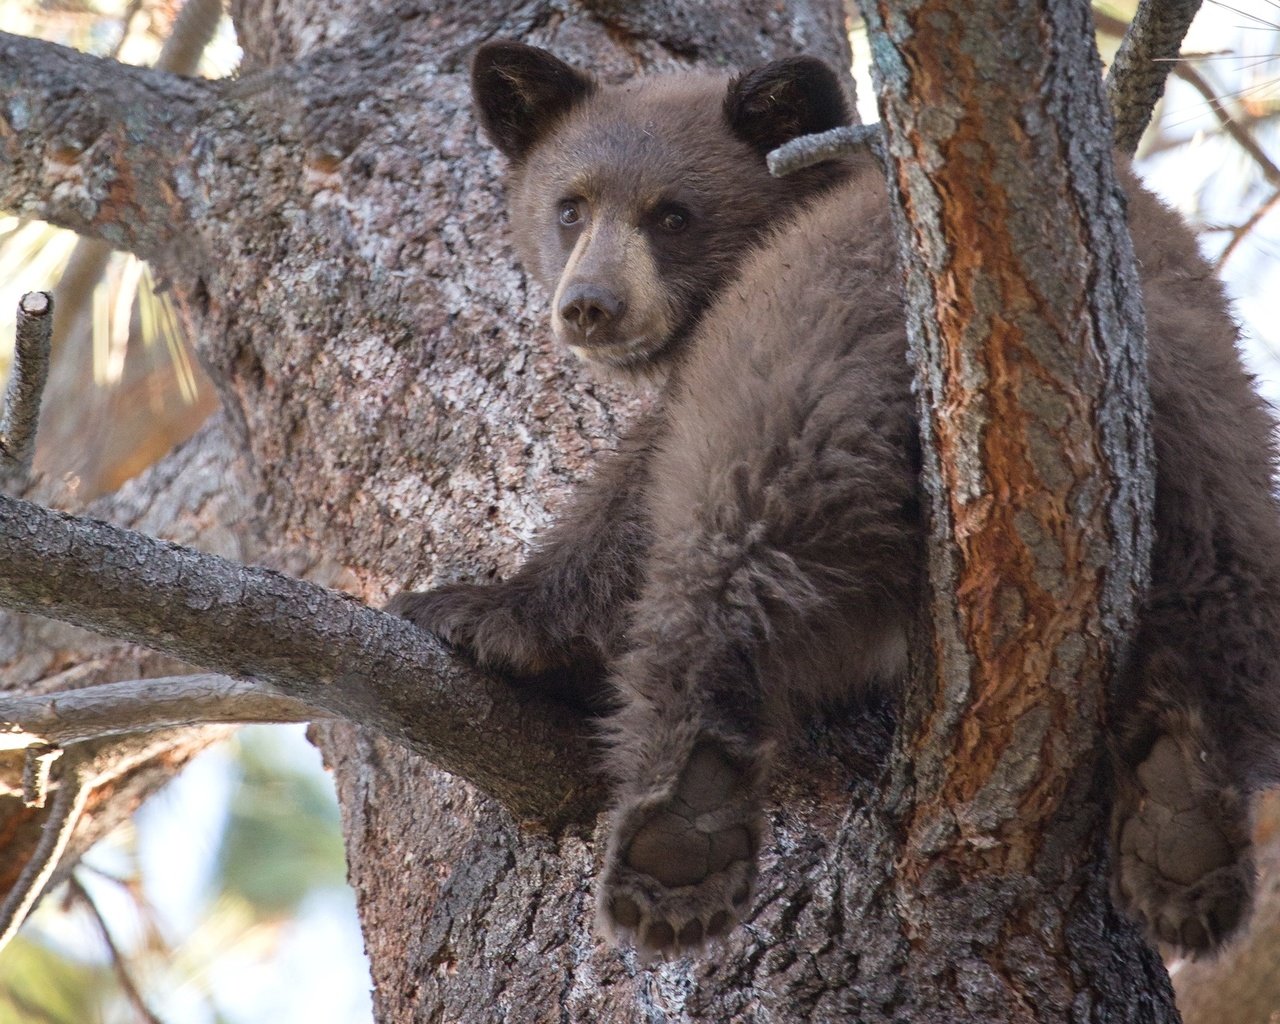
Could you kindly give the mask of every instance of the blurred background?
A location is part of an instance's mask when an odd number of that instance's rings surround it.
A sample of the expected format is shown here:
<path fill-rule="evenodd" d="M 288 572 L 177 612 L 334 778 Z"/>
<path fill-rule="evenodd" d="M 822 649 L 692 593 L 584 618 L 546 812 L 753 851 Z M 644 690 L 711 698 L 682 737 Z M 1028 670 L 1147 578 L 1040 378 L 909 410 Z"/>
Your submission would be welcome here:
<path fill-rule="evenodd" d="M 45 899 L 18 938 L 0 957 L 0 1024 L 363 1024 L 371 1019 L 367 968 L 345 870 L 333 788 L 299 726 L 243 728 L 233 740 L 205 753 L 139 811 L 131 823 L 91 850 L 68 883 Z M 163 270 L 37 222 L 0 213 L 0 376 L 7 370 L 17 298 L 25 291 L 55 287 L 59 314 L 36 468 L 81 500 L 111 491 L 192 434 L 217 404 L 164 290 Z M 1280 319 L 1265 308 L 1280 291 L 1280 120 L 1280 5 L 1270 0 L 1205 1 L 1138 158 L 1139 173 L 1199 231 L 1204 251 L 1227 283 L 1244 326 L 1246 358 L 1268 400 L 1280 404 Z M 216 0 L 0 0 L 0 27 L 124 61 L 217 78 L 234 74 L 240 51 Z M 1110 58 L 1137 4 L 1128 1 L 1094 4 L 1103 59 Z M 1184 1004 L 1187 1021 L 1280 1020 L 1274 986 L 1247 1014 Z M 864 31 L 854 22 L 851 30 L 863 120 L 876 121 Z M 1273 930 L 1275 941 L 1253 943 L 1259 975 L 1280 975 L 1280 921 L 1261 913 L 1256 928 Z M 1258 821 L 1261 839 L 1274 837 L 1280 816 L 1269 803 Z M 1174 963 L 1175 981 L 1202 967 Z M 1267 878 L 1280 879 L 1280 858 L 1271 856 Z"/>

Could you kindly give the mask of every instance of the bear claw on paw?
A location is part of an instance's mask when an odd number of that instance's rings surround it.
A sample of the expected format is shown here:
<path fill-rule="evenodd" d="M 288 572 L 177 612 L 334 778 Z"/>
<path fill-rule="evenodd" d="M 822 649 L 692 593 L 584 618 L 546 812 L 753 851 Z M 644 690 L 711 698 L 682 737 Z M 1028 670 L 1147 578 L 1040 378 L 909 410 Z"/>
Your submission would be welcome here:
<path fill-rule="evenodd" d="M 1152 938 L 1194 958 L 1214 950 L 1238 929 L 1247 917 L 1252 900 L 1253 876 L 1245 811 L 1234 793 L 1195 784 L 1197 767 L 1171 736 L 1161 736 L 1135 774 L 1142 794 L 1117 807 L 1118 840 L 1116 890 L 1121 903 L 1142 923 Z"/>
<path fill-rule="evenodd" d="M 634 944 L 644 962 L 695 951 L 727 935 L 738 922 L 751 892 L 748 885 L 738 891 L 743 897 L 736 906 L 724 901 L 724 886 L 714 885 L 709 889 L 690 886 L 656 893 L 651 886 L 633 886 L 638 879 L 615 876 L 605 884 L 614 893 L 601 906 L 601 928 L 614 942 Z"/>
<path fill-rule="evenodd" d="M 1247 865 L 1233 864 L 1210 873 L 1193 886 L 1184 888 L 1163 884 L 1150 877 L 1143 879 L 1150 885 L 1133 898 L 1133 910 L 1158 940 L 1193 958 L 1213 951 L 1234 933 L 1247 917 L 1252 897 L 1251 874 Z"/>
<path fill-rule="evenodd" d="M 702 744 L 695 748 L 672 795 L 659 805 L 643 804 L 618 812 L 618 833 L 631 836 L 611 856 L 602 885 L 601 926 L 610 937 L 631 939 L 643 955 L 669 955 L 694 950 L 730 931 L 745 909 L 751 894 L 758 840 L 757 812 L 745 774 L 715 745 Z"/>

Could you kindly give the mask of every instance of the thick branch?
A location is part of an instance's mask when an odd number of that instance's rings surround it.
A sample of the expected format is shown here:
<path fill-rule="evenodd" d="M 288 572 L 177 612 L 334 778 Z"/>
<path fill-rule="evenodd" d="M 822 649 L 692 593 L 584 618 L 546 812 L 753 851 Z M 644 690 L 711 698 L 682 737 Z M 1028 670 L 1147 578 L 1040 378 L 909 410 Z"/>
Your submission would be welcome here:
<path fill-rule="evenodd" d="M 1183 40 L 1202 0 L 1142 0 L 1114 58 L 1107 80 L 1107 94 L 1115 124 L 1114 139 L 1116 147 L 1127 155 L 1134 153 L 1163 91 L 1172 61 L 1178 56 Z"/>
<path fill-rule="evenodd" d="M 30 469 L 42 395 L 48 375 L 52 330 L 53 299 L 49 293 L 33 292 L 23 296 L 18 305 L 16 338 L 11 369 L 0 422 L 0 476 L 24 478 Z"/>
<path fill-rule="evenodd" d="M 599 797 L 594 781 L 581 775 L 580 766 L 590 762 L 586 744 L 569 711 L 541 706 L 519 706 L 504 685 L 461 668 L 437 643 L 404 621 L 365 606 L 347 596 L 264 569 L 244 566 L 95 521 L 78 519 L 12 498 L 0 498 L 0 605 L 61 619 L 168 653 L 194 664 L 233 676 L 252 676 L 275 685 L 281 693 L 385 734 L 504 801 L 517 816 L 558 820 L 594 809 Z"/>
<path fill-rule="evenodd" d="M 0 33 L 0 209 L 44 219 L 82 234 L 100 237 L 115 247 L 146 255 L 160 251 L 188 222 L 184 196 L 190 190 L 175 171 L 185 160 L 192 132 L 215 89 L 211 84 L 86 55 L 51 43 Z"/>

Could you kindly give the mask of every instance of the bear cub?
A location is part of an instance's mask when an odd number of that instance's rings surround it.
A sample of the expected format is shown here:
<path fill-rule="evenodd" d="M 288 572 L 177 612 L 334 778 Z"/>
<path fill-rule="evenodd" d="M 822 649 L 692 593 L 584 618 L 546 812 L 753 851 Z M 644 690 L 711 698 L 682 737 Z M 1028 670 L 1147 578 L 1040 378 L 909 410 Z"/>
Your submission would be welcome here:
<path fill-rule="evenodd" d="M 664 376 L 663 401 L 585 487 L 524 567 L 508 582 L 399 595 L 392 608 L 494 670 L 520 676 L 608 667 L 608 764 L 615 790 L 611 837 L 598 895 L 602 928 L 652 954 L 673 955 L 724 935 L 749 908 L 762 834 L 761 806 L 771 754 L 797 709 L 826 697 L 899 684 L 925 569 L 919 453 L 894 240 L 881 168 L 869 157 L 826 162 L 780 181 L 767 174 L 764 154 L 790 139 L 849 121 L 837 76 L 816 59 L 788 58 L 738 76 L 687 73 L 607 85 L 536 48 L 505 42 L 484 45 L 473 60 L 473 88 L 484 131 L 508 159 L 511 219 L 519 254 L 550 294 L 553 334 L 585 360 L 631 374 Z M 1112 825 L 1116 899 L 1158 939 L 1195 954 L 1215 947 L 1244 920 L 1253 889 L 1247 793 L 1279 780 L 1280 512 L 1272 495 L 1273 424 L 1242 370 L 1222 292 L 1179 219 L 1126 176 L 1148 319 L 1157 471 L 1154 576 L 1112 725 L 1117 779 Z"/>

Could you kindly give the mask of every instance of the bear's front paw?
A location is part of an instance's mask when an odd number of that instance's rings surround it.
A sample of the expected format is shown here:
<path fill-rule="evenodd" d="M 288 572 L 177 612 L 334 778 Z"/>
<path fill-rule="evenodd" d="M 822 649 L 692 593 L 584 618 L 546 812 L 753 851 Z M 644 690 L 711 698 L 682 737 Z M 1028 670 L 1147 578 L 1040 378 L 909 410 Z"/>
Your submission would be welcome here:
<path fill-rule="evenodd" d="M 611 939 L 633 941 L 643 959 L 669 956 L 696 949 L 728 933 L 747 909 L 753 886 L 761 834 L 759 799 L 751 772 L 736 764 L 716 743 L 705 742 L 696 746 L 672 793 L 662 798 L 624 800 L 616 812 L 613 839 L 599 893 L 598 925 Z"/>
<path fill-rule="evenodd" d="M 567 665 L 567 654 L 533 625 L 529 596 L 520 589 L 507 585 L 450 584 L 427 592 L 401 592 L 386 605 L 386 612 L 405 618 L 421 629 L 431 633 L 484 668 L 519 676 L 533 676 L 553 671 Z"/>

